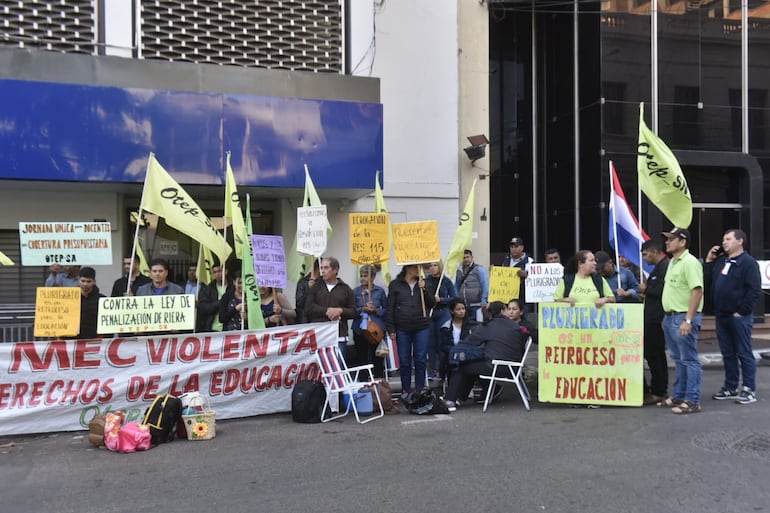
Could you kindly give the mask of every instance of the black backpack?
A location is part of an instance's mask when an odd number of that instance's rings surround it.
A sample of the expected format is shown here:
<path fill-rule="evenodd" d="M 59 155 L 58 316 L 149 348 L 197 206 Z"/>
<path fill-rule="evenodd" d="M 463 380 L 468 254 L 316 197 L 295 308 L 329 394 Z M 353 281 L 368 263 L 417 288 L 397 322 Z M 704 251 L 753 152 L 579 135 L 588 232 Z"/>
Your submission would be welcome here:
<path fill-rule="evenodd" d="M 566 298 L 568 297 L 574 283 L 576 276 L 575 274 L 565 274 L 564 277 L 565 286 L 564 289 L 563 297 Z M 594 284 L 599 293 L 599 297 L 604 297 L 604 293 L 603 280 L 601 275 L 597 272 L 591 275 Z"/>
<path fill-rule="evenodd" d="M 149 408 L 147 409 L 142 423 L 149 426 L 152 439 L 152 445 L 155 446 L 161 443 L 172 442 L 176 436 L 177 430 L 177 426 L 182 414 L 182 404 L 180 399 L 167 394 L 157 396 Z"/>
<path fill-rule="evenodd" d="M 297 382 L 292 391 L 292 420 L 299 423 L 316 423 L 321 421 L 322 409 L 326 400 L 326 391 L 322 383 L 318 381 L 304 380 Z"/>
<path fill-rule="evenodd" d="M 422 389 L 410 392 L 403 398 L 404 403 L 409 413 L 420 415 L 449 414 L 449 410 L 441 399 L 439 399 L 433 391 L 428 389 Z"/>

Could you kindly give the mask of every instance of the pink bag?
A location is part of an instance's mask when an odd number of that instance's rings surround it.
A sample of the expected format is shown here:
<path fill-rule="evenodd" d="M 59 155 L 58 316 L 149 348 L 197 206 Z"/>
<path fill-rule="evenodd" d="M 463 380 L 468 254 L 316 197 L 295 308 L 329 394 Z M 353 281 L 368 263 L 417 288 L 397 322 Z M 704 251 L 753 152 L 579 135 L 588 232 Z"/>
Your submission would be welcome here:
<path fill-rule="evenodd" d="M 122 453 L 130 453 L 139 450 L 148 450 L 151 446 L 151 436 L 148 426 L 134 422 L 130 422 L 124 425 L 123 424 L 125 417 L 124 412 L 119 411 L 107 414 L 105 421 L 105 429 L 104 444 L 110 450 Z"/>

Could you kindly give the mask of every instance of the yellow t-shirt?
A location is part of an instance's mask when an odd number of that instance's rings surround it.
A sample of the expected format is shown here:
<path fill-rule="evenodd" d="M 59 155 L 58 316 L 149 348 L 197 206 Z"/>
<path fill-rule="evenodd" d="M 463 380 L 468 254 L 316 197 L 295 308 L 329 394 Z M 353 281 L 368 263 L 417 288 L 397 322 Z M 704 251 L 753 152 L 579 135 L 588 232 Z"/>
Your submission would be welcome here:
<path fill-rule="evenodd" d="M 591 276 L 583 278 L 575 274 L 575 280 L 573 284 L 568 297 L 575 299 L 575 303 L 594 303 L 601 297 L 614 297 L 611 289 L 607 281 L 602 277 L 603 288 L 604 292 L 601 296 Z M 563 278 L 559 283 L 554 294 L 554 299 L 564 299 L 565 281 Z"/>

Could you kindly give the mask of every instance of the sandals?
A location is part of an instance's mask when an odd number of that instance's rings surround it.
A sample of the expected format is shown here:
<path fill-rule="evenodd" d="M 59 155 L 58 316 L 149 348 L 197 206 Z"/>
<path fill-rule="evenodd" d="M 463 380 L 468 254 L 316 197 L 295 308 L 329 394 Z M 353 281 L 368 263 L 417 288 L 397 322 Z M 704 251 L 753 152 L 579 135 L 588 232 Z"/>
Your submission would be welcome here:
<path fill-rule="evenodd" d="M 672 397 L 668 397 L 655 403 L 657 407 L 674 407 L 680 405 L 680 404 L 685 401 L 678 399 L 676 399 Z"/>
<path fill-rule="evenodd" d="M 699 404 L 696 404 L 689 401 L 684 401 L 679 405 L 671 409 L 672 413 L 679 415 L 683 415 L 693 413 L 697 413 L 701 411 L 701 408 Z"/>

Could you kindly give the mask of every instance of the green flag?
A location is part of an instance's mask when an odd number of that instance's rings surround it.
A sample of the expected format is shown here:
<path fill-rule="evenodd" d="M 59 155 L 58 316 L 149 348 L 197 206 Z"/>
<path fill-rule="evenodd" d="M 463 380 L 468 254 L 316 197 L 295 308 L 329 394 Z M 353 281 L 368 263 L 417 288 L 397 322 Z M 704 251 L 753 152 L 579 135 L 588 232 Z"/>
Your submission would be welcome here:
<path fill-rule="evenodd" d="M 644 121 L 644 104 L 640 103 L 637 165 L 639 187 L 656 207 L 677 227 L 688 228 L 692 220 L 692 201 L 688 185 L 676 158 L 666 144 L 648 128 Z"/>
<path fill-rule="evenodd" d="M 246 200 L 246 225 L 243 240 L 242 278 L 243 282 L 244 302 L 246 306 L 248 317 L 248 327 L 250 330 L 265 329 L 265 324 L 261 309 L 261 303 L 257 280 L 255 274 L 252 253 L 251 241 L 252 227 L 250 205 L 250 197 L 247 193 Z"/>
<path fill-rule="evenodd" d="M 243 246 L 242 235 L 245 229 L 244 220 L 233 172 L 230 162 L 231 153 L 228 150 L 226 158 L 226 182 L 224 212 L 224 217 L 232 220 L 233 235 L 235 252 L 238 259 L 243 259 L 242 252 Z"/>
<path fill-rule="evenodd" d="M 447 255 L 444 270 L 448 277 L 453 281 L 459 264 L 462 260 L 465 249 L 470 248 L 472 241 L 475 194 L 476 179 L 474 182 L 467 198 L 464 210 L 459 217 L 459 224 L 449 251 Z"/>

